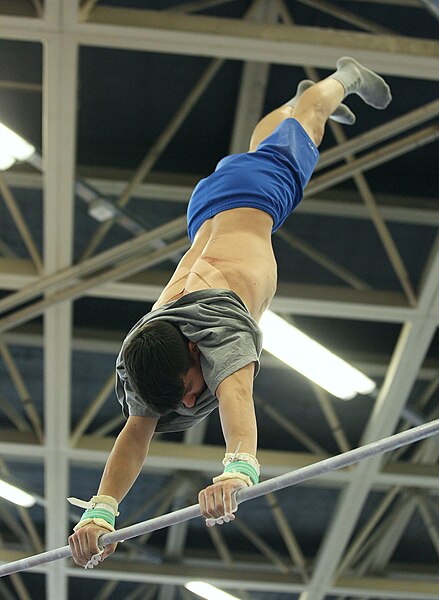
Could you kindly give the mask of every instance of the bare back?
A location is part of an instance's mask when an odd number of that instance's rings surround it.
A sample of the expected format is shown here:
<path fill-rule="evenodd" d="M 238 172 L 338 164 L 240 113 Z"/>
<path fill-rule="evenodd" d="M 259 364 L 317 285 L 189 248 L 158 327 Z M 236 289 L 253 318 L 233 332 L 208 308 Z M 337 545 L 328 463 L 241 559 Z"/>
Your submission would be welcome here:
<path fill-rule="evenodd" d="M 155 304 L 154 309 L 191 292 L 210 288 L 231 289 L 243 300 L 253 317 L 258 320 L 270 304 L 276 290 L 277 276 L 277 268 L 271 242 L 272 218 L 268 214 L 254 208 L 240 208 L 222 212 L 205 222 L 198 231 L 192 246 L 182 259 L 172 277 Z"/>

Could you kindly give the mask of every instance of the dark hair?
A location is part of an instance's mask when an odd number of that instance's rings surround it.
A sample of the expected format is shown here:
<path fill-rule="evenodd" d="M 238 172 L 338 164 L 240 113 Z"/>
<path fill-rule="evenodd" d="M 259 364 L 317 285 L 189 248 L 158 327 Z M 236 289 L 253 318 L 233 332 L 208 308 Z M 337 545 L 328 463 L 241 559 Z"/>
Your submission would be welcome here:
<path fill-rule="evenodd" d="M 178 406 L 184 395 L 184 385 L 181 377 L 195 364 L 189 350 L 188 341 L 183 335 L 178 327 L 167 321 L 157 320 L 147 324 L 130 338 L 123 351 L 123 358 L 129 382 L 136 393 L 150 408 L 162 415 L 172 411 Z"/>

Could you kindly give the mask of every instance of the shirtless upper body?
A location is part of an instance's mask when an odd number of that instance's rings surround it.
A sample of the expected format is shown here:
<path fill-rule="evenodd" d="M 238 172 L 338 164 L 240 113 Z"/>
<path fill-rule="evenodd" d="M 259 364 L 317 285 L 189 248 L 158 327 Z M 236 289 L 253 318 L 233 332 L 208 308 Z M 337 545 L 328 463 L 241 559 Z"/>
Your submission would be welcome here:
<path fill-rule="evenodd" d="M 268 214 L 254 208 L 240 208 L 219 213 L 213 219 L 206 220 L 197 233 L 194 242 L 179 264 L 171 279 L 154 305 L 153 310 L 188 293 L 208 288 L 229 289 L 235 292 L 243 301 L 254 319 L 258 321 L 271 302 L 276 289 L 277 277 L 277 269 L 271 241 L 272 219 Z"/>

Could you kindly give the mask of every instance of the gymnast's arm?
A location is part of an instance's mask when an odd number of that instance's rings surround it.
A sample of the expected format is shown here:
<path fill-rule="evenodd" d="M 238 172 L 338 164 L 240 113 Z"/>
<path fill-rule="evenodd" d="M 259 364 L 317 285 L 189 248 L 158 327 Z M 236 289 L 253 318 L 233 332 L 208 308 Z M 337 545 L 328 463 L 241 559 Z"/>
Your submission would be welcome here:
<path fill-rule="evenodd" d="M 257 426 L 253 399 L 252 395 L 253 387 L 254 363 L 250 363 L 223 380 L 216 390 L 216 395 L 219 401 L 220 419 L 225 440 L 227 453 L 234 453 L 240 443 L 239 452 L 255 456 L 257 447 Z M 247 485 L 240 479 L 228 479 L 216 483 L 201 491 L 199 495 L 200 508 L 203 515 L 206 519 L 212 518 L 216 519 L 234 512 L 234 492 Z"/>
<path fill-rule="evenodd" d="M 157 419 L 134 416 L 130 416 L 115 442 L 106 464 L 97 495 L 110 495 L 120 503 L 135 482 L 140 472 L 148 452 L 150 443 L 157 424 Z M 75 563 L 82 566 L 86 565 L 93 555 L 98 553 L 99 549 L 97 544 L 99 537 L 109 531 L 90 522 L 68 538 Z M 116 549 L 116 544 L 106 546 L 102 559 L 104 559 Z"/>

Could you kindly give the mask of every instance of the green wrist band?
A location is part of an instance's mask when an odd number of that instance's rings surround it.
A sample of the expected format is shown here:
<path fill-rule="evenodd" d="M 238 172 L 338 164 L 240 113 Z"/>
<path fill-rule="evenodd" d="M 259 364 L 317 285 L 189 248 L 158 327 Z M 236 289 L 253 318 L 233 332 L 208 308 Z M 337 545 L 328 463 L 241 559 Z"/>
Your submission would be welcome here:
<path fill-rule="evenodd" d="M 238 472 L 243 474 L 249 477 L 253 484 L 255 485 L 259 483 L 259 475 L 255 467 L 247 462 L 243 461 L 235 461 L 227 464 L 224 469 L 224 473 L 231 472 Z"/>
<path fill-rule="evenodd" d="M 115 524 L 115 515 L 109 510 L 101 508 L 91 508 L 93 509 L 88 509 L 82 514 L 81 521 L 88 519 L 99 518 L 104 520 L 109 523 L 113 528 Z"/>

